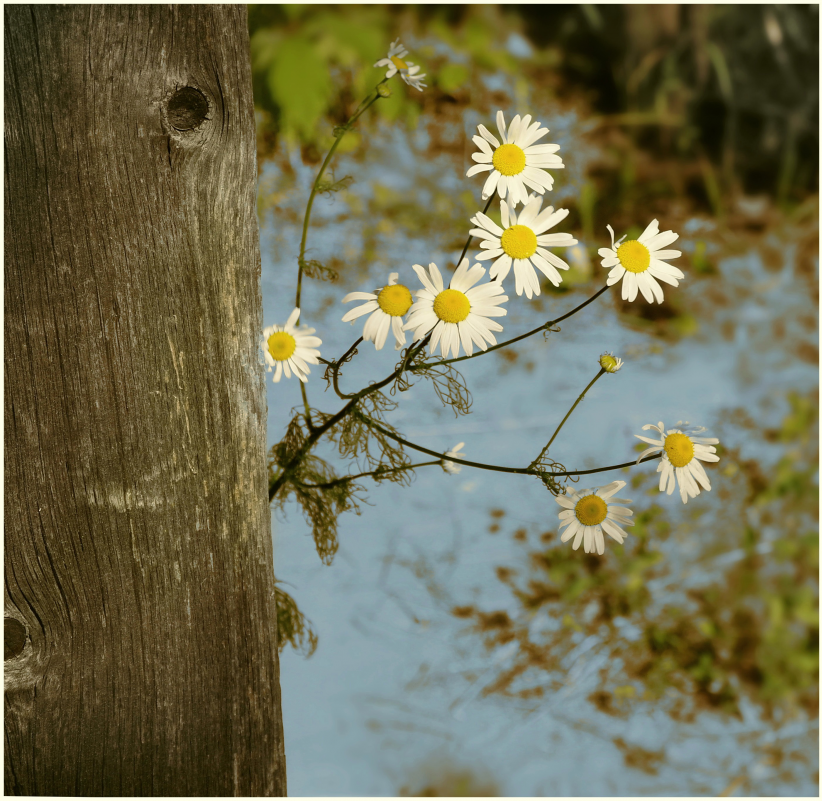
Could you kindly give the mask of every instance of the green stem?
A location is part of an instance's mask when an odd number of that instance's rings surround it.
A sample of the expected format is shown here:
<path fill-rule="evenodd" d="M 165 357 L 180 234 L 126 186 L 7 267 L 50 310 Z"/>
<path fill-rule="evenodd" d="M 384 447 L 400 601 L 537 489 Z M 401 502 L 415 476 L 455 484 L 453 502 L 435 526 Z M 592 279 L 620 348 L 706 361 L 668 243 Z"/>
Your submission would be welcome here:
<path fill-rule="evenodd" d="M 311 411 L 307 396 L 306 386 L 304 382 L 300 381 L 300 385 L 302 398 L 304 404 L 306 420 L 309 430 L 314 430 L 314 425 L 311 416 Z"/>
<path fill-rule="evenodd" d="M 331 147 L 320 169 L 312 187 L 306 209 L 303 226 L 298 261 L 298 276 L 295 307 L 300 308 L 303 269 L 303 263 L 305 255 L 308 231 L 313 204 L 322 177 L 343 137 L 360 116 L 375 102 L 379 99 L 380 95 L 375 89 L 374 94 L 361 104 L 355 113 L 342 128 Z M 385 82 L 385 78 L 379 85 Z"/>
<path fill-rule="evenodd" d="M 585 396 L 587 392 L 600 377 L 605 374 L 606 370 L 602 368 L 581 393 L 558 426 L 547 444 L 542 450 L 538 457 L 531 463 L 531 467 L 535 467 L 547 452 L 560 431 L 577 406 Z"/>
<path fill-rule="evenodd" d="M 338 372 L 340 368 L 353 354 L 358 346 L 364 341 L 363 337 L 359 337 L 340 359 L 332 363 L 331 367 L 332 371 L 333 386 L 336 393 L 341 399 L 349 399 L 354 396 L 342 392 L 339 387 L 338 382 Z"/>
<path fill-rule="evenodd" d="M 280 474 L 269 486 L 269 502 L 273 499 L 277 492 L 283 485 L 297 466 L 320 438 L 330 429 L 353 411 L 359 401 L 364 397 L 380 389 L 406 371 L 407 366 L 417 353 L 426 346 L 430 338 L 430 334 L 425 337 L 417 348 L 410 347 L 402 363 L 394 372 L 381 382 L 372 385 L 355 394 L 347 404 L 338 412 L 321 425 L 313 428 L 303 445 L 292 458 L 283 468 Z"/>
<path fill-rule="evenodd" d="M 662 454 L 648 456 L 638 461 L 634 460 L 629 462 L 594 469 L 571 471 L 544 471 L 530 468 L 514 468 L 469 461 L 452 456 L 440 454 L 435 451 L 413 443 L 383 428 L 372 420 L 369 420 L 369 425 L 384 435 L 411 449 L 449 461 L 466 466 L 492 471 L 536 476 L 559 477 L 585 475 L 614 470 L 633 466 L 640 463 L 660 458 Z"/>
<path fill-rule="evenodd" d="M 611 287 L 606 285 L 584 302 L 556 320 L 549 321 L 528 332 L 473 354 L 425 364 L 410 368 L 410 372 L 415 372 L 433 367 L 459 362 L 484 355 L 527 338 L 544 330 L 548 330 L 553 326 L 572 316 L 594 301 Z"/>
<path fill-rule="evenodd" d="M 381 477 L 422 467 L 441 464 L 441 460 L 435 460 L 383 470 L 376 470 L 342 477 L 332 481 L 319 484 L 310 484 L 300 483 L 301 487 L 313 489 L 324 489 L 365 477 Z"/>
<path fill-rule="evenodd" d="M 314 181 L 307 205 L 303 224 L 298 263 L 298 275 L 295 306 L 300 309 L 304 258 L 306 250 L 307 238 L 312 208 L 322 177 L 343 137 L 360 116 L 380 97 L 378 87 L 386 82 L 385 78 L 377 86 L 373 95 L 362 101 L 354 114 L 342 128 L 331 147 Z M 305 410 L 307 423 L 310 431 L 314 428 L 311 416 L 311 411 L 305 387 L 301 381 L 301 392 Z"/>

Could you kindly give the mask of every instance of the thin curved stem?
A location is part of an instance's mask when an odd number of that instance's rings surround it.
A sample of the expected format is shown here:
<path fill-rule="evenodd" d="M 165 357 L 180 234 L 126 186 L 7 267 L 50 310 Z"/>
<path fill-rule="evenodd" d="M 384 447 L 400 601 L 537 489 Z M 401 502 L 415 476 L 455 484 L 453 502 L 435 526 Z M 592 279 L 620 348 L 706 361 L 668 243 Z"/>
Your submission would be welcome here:
<path fill-rule="evenodd" d="M 440 454 L 435 451 L 413 443 L 389 431 L 373 421 L 369 419 L 369 425 L 384 435 L 407 447 L 432 456 L 437 456 L 441 459 L 467 466 L 498 472 L 528 475 L 539 475 L 541 472 L 528 468 L 515 468 L 470 461 L 443 454 Z"/>
<path fill-rule="evenodd" d="M 300 381 L 301 396 L 304 404 L 306 420 L 309 430 L 314 430 L 314 425 L 311 416 L 311 409 L 308 401 L 306 388 L 304 382 Z"/>
<path fill-rule="evenodd" d="M 491 471 L 527 475 L 553 477 L 584 475 L 610 471 L 661 458 L 661 454 L 648 456 L 638 461 L 634 461 L 587 470 L 563 471 L 546 471 L 530 468 L 515 468 L 470 461 L 451 456 L 440 454 L 435 451 L 413 443 L 387 430 L 370 419 L 368 424 L 384 435 L 407 447 L 432 456 L 437 456 L 441 459 L 467 466 Z"/>
<path fill-rule="evenodd" d="M 331 364 L 333 385 L 335 391 L 338 396 L 343 399 L 349 399 L 355 396 L 344 393 L 339 389 L 338 380 L 338 373 L 340 368 L 346 361 L 352 357 L 357 347 L 365 340 L 361 335 L 353 344 L 340 358 Z"/>
<path fill-rule="evenodd" d="M 407 366 L 417 353 L 426 346 L 430 338 L 429 333 L 417 348 L 410 347 L 401 365 L 384 380 L 368 387 L 355 394 L 343 408 L 321 425 L 314 427 L 302 446 L 283 469 L 279 475 L 269 486 L 269 502 L 273 499 L 277 492 L 283 485 L 296 467 L 319 439 L 330 429 L 353 411 L 360 399 L 382 388 L 407 370 Z"/>
<path fill-rule="evenodd" d="M 548 451 L 551 445 L 560 431 L 575 409 L 585 396 L 587 392 L 600 377 L 605 374 L 606 370 L 602 368 L 581 393 L 560 423 L 554 432 L 546 446 L 542 450 L 537 458 L 531 463 L 531 467 L 536 466 L 539 462 Z"/>
<path fill-rule="evenodd" d="M 319 187 L 321 179 L 343 137 L 360 116 L 381 97 L 377 90 L 362 104 L 355 113 L 341 129 L 322 164 L 312 187 L 306 209 L 303 225 L 298 262 L 298 275 L 295 306 L 300 308 L 302 278 L 308 231 L 313 203 Z M 378 86 L 382 85 L 386 79 L 382 80 Z"/>
<path fill-rule="evenodd" d="M 368 477 L 381 477 L 422 467 L 441 464 L 443 460 L 435 460 L 383 470 L 370 471 L 342 477 L 329 482 L 318 484 L 310 484 L 300 483 L 300 486 L 312 489 L 325 489 L 361 478 Z"/>
<path fill-rule="evenodd" d="M 425 364 L 410 368 L 409 372 L 415 372 L 437 366 L 454 363 L 482 356 L 527 338 L 550 328 L 575 314 L 591 303 L 610 288 L 607 284 L 591 297 L 564 315 L 554 320 L 549 321 L 526 333 L 510 339 L 473 354 Z"/>
<path fill-rule="evenodd" d="M 298 260 L 298 273 L 295 306 L 300 309 L 303 271 L 309 225 L 312 208 L 322 177 L 342 139 L 356 121 L 380 96 L 378 89 L 388 79 L 384 78 L 376 87 L 373 96 L 369 95 L 366 99 L 361 102 L 354 114 L 342 128 L 337 136 L 321 166 L 313 185 L 308 201 L 304 218 Z M 306 415 L 306 419 L 309 429 L 313 432 L 314 426 L 311 417 L 311 411 L 305 387 L 301 381 L 301 393 Z"/>

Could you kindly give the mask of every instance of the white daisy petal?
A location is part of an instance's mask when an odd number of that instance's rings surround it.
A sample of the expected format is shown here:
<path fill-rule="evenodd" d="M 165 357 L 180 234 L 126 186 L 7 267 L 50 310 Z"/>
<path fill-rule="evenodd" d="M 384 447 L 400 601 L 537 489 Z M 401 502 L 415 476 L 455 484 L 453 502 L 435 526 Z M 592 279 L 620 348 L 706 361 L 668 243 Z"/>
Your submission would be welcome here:
<path fill-rule="evenodd" d="M 573 547 L 575 551 L 583 542 L 585 552 L 603 555 L 605 551 L 604 533 L 621 545 L 627 536 L 621 525 L 629 526 L 633 524 L 630 518 L 632 511 L 616 503 L 627 504 L 631 501 L 612 497 L 625 486 L 625 481 L 615 481 L 606 485 L 589 489 L 567 489 L 566 495 L 555 496 L 555 500 L 563 509 L 559 512 L 560 528 L 567 527 L 565 532 L 561 534 L 561 541 L 566 542 L 574 538 Z"/>
<path fill-rule="evenodd" d="M 663 303 L 664 294 L 659 281 L 675 287 L 686 275 L 680 270 L 664 260 L 681 256 L 681 251 L 664 249 L 679 237 L 672 231 L 659 232 L 659 224 L 657 220 L 653 220 L 636 240 L 623 241 L 624 237 L 614 244 L 614 231 L 610 225 L 606 226 L 610 233 L 613 245 L 612 249 L 602 248 L 598 252 L 602 259 L 602 266 L 607 269 L 615 268 L 608 276 L 607 283 L 610 287 L 622 279 L 622 298 L 630 302 L 634 302 L 639 292 L 648 303 Z"/>
<path fill-rule="evenodd" d="M 451 279 L 448 288 L 444 287 L 440 271 L 434 263 L 429 264 L 428 272 L 418 265 L 413 267 L 427 288 L 416 293 L 417 301 L 412 305 L 404 330 L 414 330 L 415 341 L 431 333 L 429 350 L 433 355 L 439 345 L 442 358 L 458 357 L 461 347 L 469 357 L 473 354 L 474 343 L 483 350 L 487 349 L 486 342 L 497 343 L 491 331 L 502 331 L 502 325 L 489 318 L 506 315 L 506 310 L 499 305 L 509 300 L 497 281 L 480 282 L 486 271 L 479 262 L 472 265 L 467 257 L 460 264 Z"/>
<path fill-rule="evenodd" d="M 354 300 L 367 300 L 364 304 L 349 310 L 342 318 L 342 322 L 351 322 L 366 314 L 370 314 L 363 330 L 363 339 L 373 342 L 377 350 L 382 349 L 389 333 L 393 332 L 397 345 L 401 346 L 406 340 L 403 328 L 403 318 L 408 313 L 410 318 L 413 314 L 412 294 L 407 286 L 398 283 L 398 273 L 393 272 L 389 274 L 387 284 L 373 293 L 353 292 L 345 296 L 343 302 Z M 300 344 L 307 345 L 321 344 L 319 340 L 310 342 L 305 338 Z M 420 265 L 414 265 L 415 272 L 420 276 L 420 271 L 416 269 Z"/>
<path fill-rule="evenodd" d="M 508 198 L 512 206 L 527 202 L 528 193 L 526 187 L 532 188 L 540 195 L 553 187 L 553 177 L 545 170 L 563 168 L 562 159 L 556 154 L 560 145 L 550 144 L 538 145 L 534 143 L 548 132 L 548 128 L 542 128 L 539 122 L 531 123 L 531 115 L 515 115 L 507 127 L 503 113 L 500 109 L 495 116 L 499 136 L 499 140 L 482 125 L 478 126 L 478 135 L 471 137 L 480 151 L 472 154 L 471 159 L 476 162 L 465 174 L 470 177 L 486 170 L 492 170 L 482 189 L 482 199 L 488 199 L 495 190 L 501 199 Z"/>
<path fill-rule="evenodd" d="M 656 470 L 660 474 L 659 491 L 671 495 L 678 486 L 682 503 L 687 503 L 688 499 L 697 497 L 701 492 L 700 487 L 710 492 L 711 486 L 708 475 L 700 461 L 718 461 L 719 457 L 714 454 L 703 452 L 708 447 L 699 443 L 700 437 L 692 438 L 690 434 L 697 430 L 700 434 L 705 430 L 680 423 L 676 428 L 666 430 L 661 422 L 657 426 L 650 424 L 643 426 L 643 430 L 652 429 L 660 433 L 662 440 L 654 440 L 638 435 L 633 436 L 657 446 L 644 452 L 640 457 L 655 451 L 661 451 L 661 458 Z"/>
<path fill-rule="evenodd" d="M 513 266 L 516 293 L 531 298 L 540 294 L 538 270 L 547 276 L 556 287 L 563 281 L 558 270 L 569 270 L 569 265 L 547 248 L 556 246 L 565 247 L 576 243 L 575 239 L 568 234 L 559 233 L 543 236 L 534 228 L 539 222 L 541 231 L 567 217 L 567 210 L 555 210 L 550 207 L 541 213 L 542 198 L 536 194 L 525 198 L 525 205 L 517 215 L 513 207 L 519 189 L 514 182 L 508 181 L 511 194 L 508 201 L 500 201 L 502 228 L 480 211 L 471 219 L 480 228 L 471 229 L 471 234 L 481 238 L 479 260 L 495 260 L 490 268 L 489 277 L 501 283 Z"/>
<path fill-rule="evenodd" d="M 273 382 L 278 384 L 284 373 L 286 378 L 291 378 L 292 372 L 302 381 L 307 380 L 308 364 L 317 364 L 320 351 L 315 348 L 323 342 L 317 337 L 313 336 L 315 329 L 311 328 L 298 329 L 297 324 L 300 314 L 299 308 L 295 308 L 290 314 L 284 326 L 273 325 L 263 328 L 263 338 L 260 343 L 264 354 L 266 369 L 273 372 Z"/>

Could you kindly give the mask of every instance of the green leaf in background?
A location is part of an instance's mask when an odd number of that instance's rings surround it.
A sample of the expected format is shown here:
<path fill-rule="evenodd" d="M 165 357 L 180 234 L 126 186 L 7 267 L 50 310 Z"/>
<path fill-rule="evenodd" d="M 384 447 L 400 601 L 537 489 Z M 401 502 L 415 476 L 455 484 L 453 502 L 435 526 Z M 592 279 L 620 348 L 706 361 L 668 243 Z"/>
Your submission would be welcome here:
<path fill-rule="evenodd" d="M 438 85 L 442 91 L 450 93 L 462 86 L 468 79 L 470 75 L 468 68 L 463 65 L 455 63 L 447 63 L 440 69 L 436 79 Z"/>
<path fill-rule="evenodd" d="M 274 56 L 268 75 L 268 83 L 272 96 L 281 109 L 282 127 L 287 131 L 296 133 L 307 139 L 312 139 L 316 123 L 327 107 L 332 87 L 326 64 L 318 55 L 316 48 L 307 38 L 299 36 L 285 39 Z"/>
<path fill-rule="evenodd" d="M 336 61 L 341 65 L 348 68 L 370 65 L 384 57 L 388 48 L 386 41 L 388 34 L 384 31 L 380 20 L 372 14 L 368 14 L 366 9 L 360 18 L 352 19 L 346 18 L 336 13 L 321 14 L 309 30 L 327 43 L 323 48 L 334 55 Z"/>

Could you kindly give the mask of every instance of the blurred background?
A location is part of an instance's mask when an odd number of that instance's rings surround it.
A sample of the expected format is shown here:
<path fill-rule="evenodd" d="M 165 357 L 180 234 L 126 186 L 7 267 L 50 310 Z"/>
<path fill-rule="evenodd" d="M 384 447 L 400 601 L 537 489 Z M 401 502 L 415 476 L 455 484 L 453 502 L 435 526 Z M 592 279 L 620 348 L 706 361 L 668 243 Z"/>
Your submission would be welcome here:
<path fill-rule="evenodd" d="M 464 469 L 457 477 L 426 467 L 410 487 L 368 484 L 369 504 L 339 520 L 340 549 L 331 567 L 322 564 L 297 506 L 272 520 L 277 577 L 300 609 L 283 609 L 281 621 L 297 647 L 282 652 L 282 683 L 289 792 L 296 795 L 818 795 L 818 5 L 424 5 L 251 5 L 249 18 L 258 136 L 259 193 L 265 325 L 284 321 L 293 305 L 302 218 L 310 187 L 335 134 L 385 72 L 371 67 L 398 37 L 428 77 L 422 94 L 392 78 L 392 97 L 379 101 L 344 138 L 331 167 L 329 189 L 315 203 L 307 256 L 327 268 L 303 289 L 303 322 L 318 328 L 324 357 L 339 356 L 361 331 L 341 323 L 343 294 L 381 286 L 393 270 L 413 284 L 413 262 L 453 269 L 480 201 L 481 176 L 466 179 L 477 123 L 492 128 L 496 112 L 531 114 L 549 128 L 565 162 L 547 202 L 571 210 L 562 228 L 581 242 L 565 255 L 572 267 L 557 290 L 546 282 L 533 302 L 509 293 L 506 334 L 515 335 L 569 310 L 602 286 L 605 275 L 595 251 L 610 242 L 605 225 L 634 238 L 653 218 L 678 233 L 684 282 L 659 305 L 626 304 L 612 291 L 552 334 L 471 362 L 463 372 L 474 395 L 473 414 L 457 418 L 423 385 L 406 392 L 390 421 L 413 441 L 442 451 L 464 440 L 467 458 L 504 464 L 528 463 L 597 369 L 598 354 L 610 349 L 627 362 L 621 371 L 598 382 L 557 440 L 555 458 L 582 469 L 629 460 L 642 424 L 689 419 L 719 436 L 721 461 L 710 472 L 713 489 L 683 506 L 677 496 L 659 496 L 654 471 L 641 468 L 603 476 L 628 480 L 638 520 L 624 546 L 609 543 L 604 557 L 588 556 L 558 542 L 556 502 L 537 483 Z M 295 381 L 268 385 L 270 445 L 280 440 L 301 393 Z M 368 347 L 345 369 L 344 384 L 353 390 L 392 371 L 396 355 Z M 312 404 L 328 412 L 338 408 L 315 367 L 307 388 Z"/>

